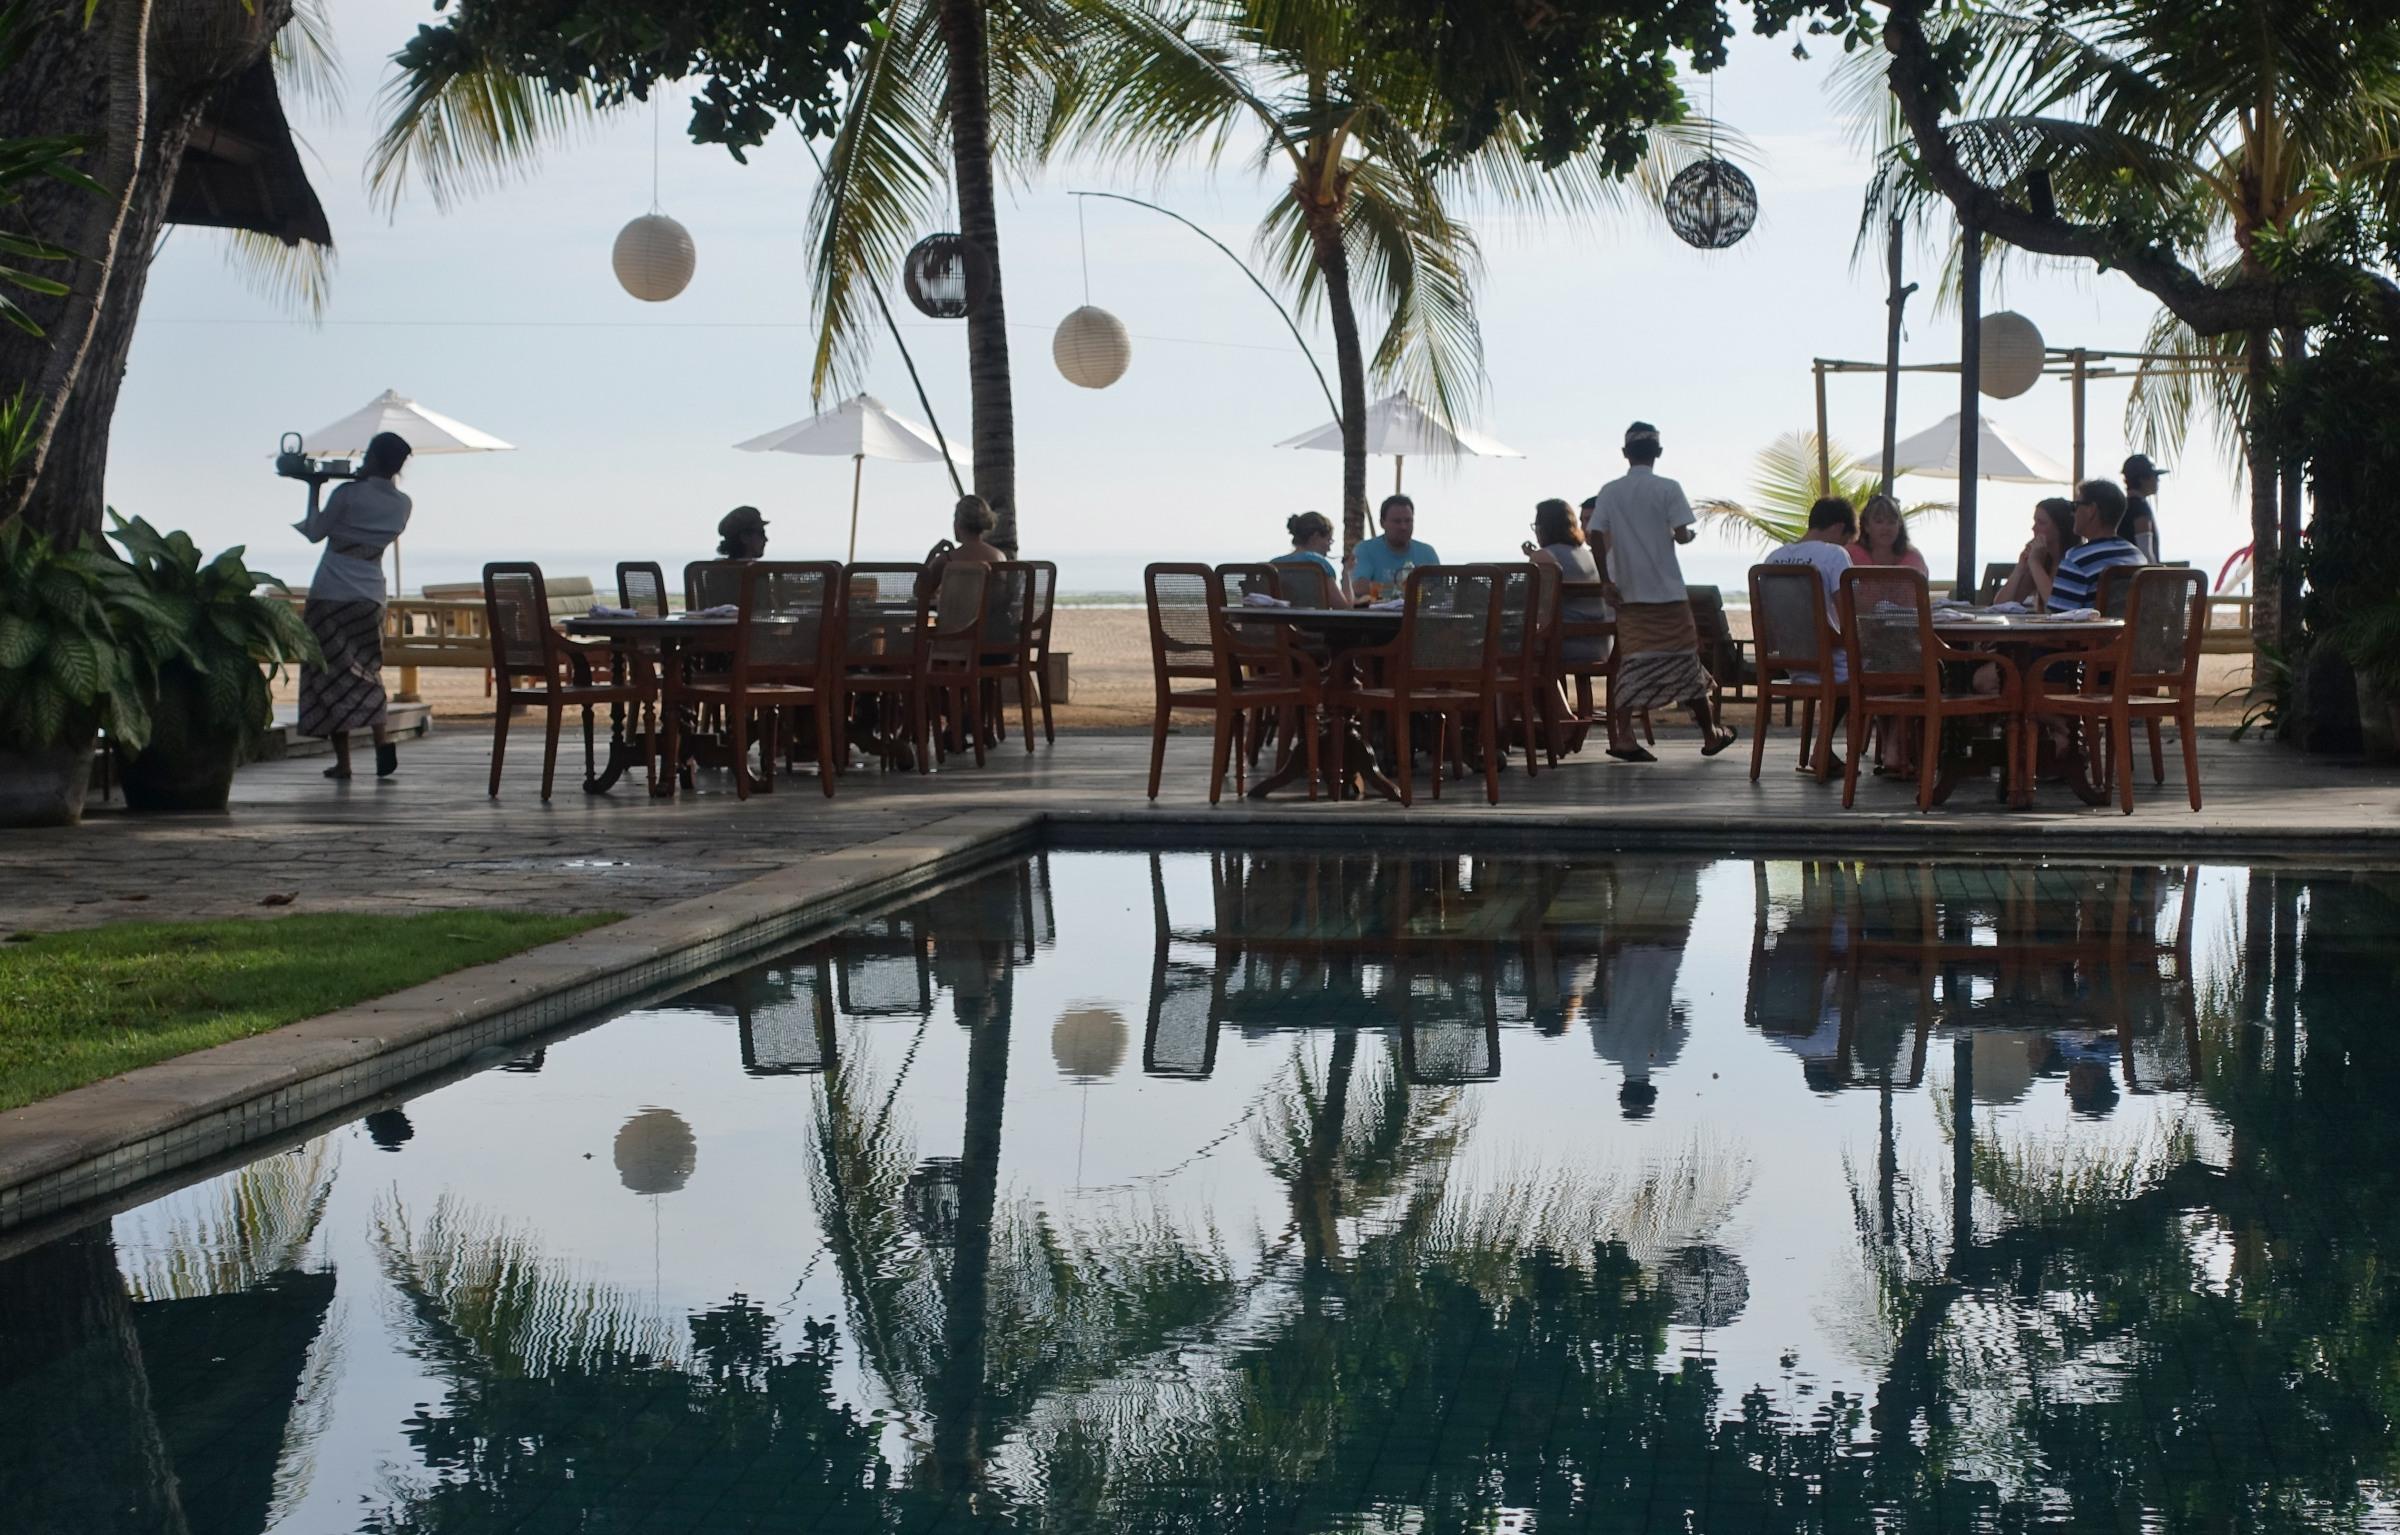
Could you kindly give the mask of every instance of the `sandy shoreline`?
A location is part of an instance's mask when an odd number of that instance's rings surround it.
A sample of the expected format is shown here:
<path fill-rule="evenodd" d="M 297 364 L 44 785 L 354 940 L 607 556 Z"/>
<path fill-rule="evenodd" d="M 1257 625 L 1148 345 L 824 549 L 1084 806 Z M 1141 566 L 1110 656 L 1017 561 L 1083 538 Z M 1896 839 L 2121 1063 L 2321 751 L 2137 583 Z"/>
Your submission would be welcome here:
<path fill-rule="evenodd" d="M 1053 649 L 1070 653 L 1072 702 L 1057 710 L 1058 723 L 1083 728 L 1145 728 L 1150 724 L 1153 689 L 1146 614 L 1136 608 L 1059 606 L 1054 613 Z M 479 717 L 488 722 L 491 712 L 480 672 L 463 669 L 426 669 L 420 672 L 420 691 L 440 719 L 464 722 Z M 2240 717 L 2239 690 L 2246 686 L 2250 663 L 2244 655 L 2203 656 L 2201 676 L 2202 718 L 2228 725 Z M 1747 615 L 1737 610 L 1728 615 L 1736 634 L 1747 634 Z M 293 690 L 289 679 L 277 690 L 279 701 L 289 701 Z M 2220 706 L 2215 700 L 2229 692 L 2238 697 Z M 397 689 L 398 677 L 387 675 L 387 686 Z"/>

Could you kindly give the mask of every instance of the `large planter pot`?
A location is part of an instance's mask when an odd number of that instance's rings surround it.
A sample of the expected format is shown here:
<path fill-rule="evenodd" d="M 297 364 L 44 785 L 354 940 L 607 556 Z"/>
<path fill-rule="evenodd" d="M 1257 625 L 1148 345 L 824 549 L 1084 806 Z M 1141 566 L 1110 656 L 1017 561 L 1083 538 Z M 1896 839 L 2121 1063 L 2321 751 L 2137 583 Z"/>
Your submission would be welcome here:
<path fill-rule="evenodd" d="M 2362 672 L 2357 677 L 2357 696 L 2362 749 L 2369 760 L 2378 763 L 2400 763 L 2400 701 L 2389 697 Z"/>
<path fill-rule="evenodd" d="M 80 819 L 90 781 L 93 745 L 89 735 L 77 745 L 29 751 L 0 747 L 0 827 L 12 828 L 73 825 Z"/>
<path fill-rule="evenodd" d="M 241 732 L 212 729 L 196 688 L 171 675 L 164 682 L 154 706 L 150 741 L 140 753 L 119 754 L 120 778 L 128 809 L 146 813 L 223 811 L 227 807 L 232 780 L 241 756 Z"/>

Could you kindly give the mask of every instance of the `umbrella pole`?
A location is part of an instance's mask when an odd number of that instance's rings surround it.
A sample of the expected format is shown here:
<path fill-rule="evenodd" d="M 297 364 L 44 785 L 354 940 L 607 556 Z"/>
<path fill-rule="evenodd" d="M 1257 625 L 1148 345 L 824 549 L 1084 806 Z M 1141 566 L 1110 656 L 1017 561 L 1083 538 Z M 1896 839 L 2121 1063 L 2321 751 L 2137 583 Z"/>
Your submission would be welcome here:
<path fill-rule="evenodd" d="M 856 539 L 860 500 L 860 487 L 863 476 L 863 454 L 854 454 L 854 469 L 853 500 L 850 528 L 848 562 L 855 563 Z"/>
<path fill-rule="evenodd" d="M 1395 454 L 1395 469 L 1394 496 L 1401 493 L 1405 454 Z"/>
<path fill-rule="evenodd" d="M 392 595 L 396 597 L 404 594 L 400 546 L 400 541 L 396 536 L 391 546 L 393 559 L 393 572 Z"/>

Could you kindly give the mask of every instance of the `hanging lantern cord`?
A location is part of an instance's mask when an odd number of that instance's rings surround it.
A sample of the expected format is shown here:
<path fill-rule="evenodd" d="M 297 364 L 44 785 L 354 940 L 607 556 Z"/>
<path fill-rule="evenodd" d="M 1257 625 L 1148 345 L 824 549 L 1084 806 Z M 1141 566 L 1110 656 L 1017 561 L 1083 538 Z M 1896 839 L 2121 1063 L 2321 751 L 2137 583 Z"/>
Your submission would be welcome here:
<path fill-rule="evenodd" d="M 660 167 L 661 149 L 660 124 L 661 114 L 658 96 L 653 94 L 651 103 L 653 107 L 653 196 L 650 211 L 654 214 L 660 213 Z"/>
<path fill-rule="evenodd" d="M 1078 233 L 1082 272 L 1083 301 L 1086 306 L 1090 306 L 1088 243 L 1085 230 L 1085 201 L 1079 197 L 1076 201 L 1078 216 Z"/>

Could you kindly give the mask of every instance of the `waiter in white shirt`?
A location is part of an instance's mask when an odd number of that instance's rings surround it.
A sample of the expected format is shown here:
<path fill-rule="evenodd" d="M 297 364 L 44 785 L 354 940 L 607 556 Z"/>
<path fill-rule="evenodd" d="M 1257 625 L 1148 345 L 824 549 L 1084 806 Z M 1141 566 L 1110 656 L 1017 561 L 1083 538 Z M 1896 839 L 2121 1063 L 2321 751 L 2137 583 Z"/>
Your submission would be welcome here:
<path fill-rule="evenodd" d="M 1596 496 L 1586 530 L 1600 549 L 1608 596 L 1617 613 L 1619 666 L 1611 706 L 1628 714 L 1647 713 L 1678 703 L 1689 708 L 1703 732 L 1702 755 L 1714 756 L 1733 744 L 1738 733 L 1720 718 L 1716 686 L 1700 659 L 1698 636 L 1676 549 L 1695 538 L 1695 516 L 1680 484 L 1653 471 L 1662 450 L 1657 427 L 1638 420 L 1626 430 L 1623 446 L 1629 472 L 1604 486 Z M 1608 754 L 1635 762 L 1655 760 L 1627 734 Z"/>

